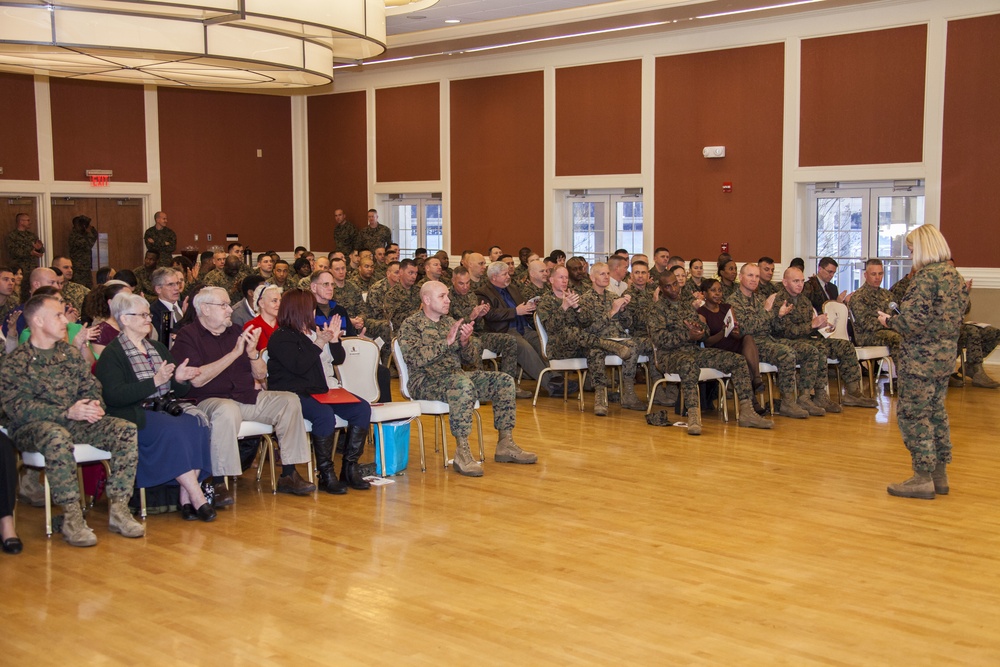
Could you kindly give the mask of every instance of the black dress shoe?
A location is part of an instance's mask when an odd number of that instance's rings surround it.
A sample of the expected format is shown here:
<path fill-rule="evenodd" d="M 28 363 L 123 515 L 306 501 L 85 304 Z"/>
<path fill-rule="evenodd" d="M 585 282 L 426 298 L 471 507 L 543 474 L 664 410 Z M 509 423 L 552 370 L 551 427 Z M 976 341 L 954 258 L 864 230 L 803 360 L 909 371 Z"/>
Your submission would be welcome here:
<path fill-rule="evenodd" d="M 12 537 L 2 541 L 2 549 L 4 553 L 15 555 L 20 554 L 23 549 L 23 544 L 18 537 Z"/>
<path fill-rule="evenodd" d="M 204 522 L 210 522 L 216 520 L 217 514 L 211 503 L 206 502 L 196 510 L 195 509 L 196 518 Z"/>
<path fill-rule="evenodd" d="M 181 518 L 186 521 L 191 521 L 199 519 L 197 511 L 194 508 L 192 504 L 188 503 L 181 506 Z"/>

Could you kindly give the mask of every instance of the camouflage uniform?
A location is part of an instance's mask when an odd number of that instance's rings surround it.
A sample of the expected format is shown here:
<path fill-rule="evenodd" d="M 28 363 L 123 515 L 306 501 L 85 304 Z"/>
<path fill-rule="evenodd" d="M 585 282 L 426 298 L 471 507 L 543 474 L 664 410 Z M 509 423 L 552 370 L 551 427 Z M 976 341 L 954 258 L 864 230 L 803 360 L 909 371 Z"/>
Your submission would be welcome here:
<path fill-rule="evenodd" d="M 481 347 L 498 355 L 501 372 L 517 380 L 517 342 L 513 334 L 485 332 L 485 319 L 481 317 L 474 322 L 475 338 L 479 339 Z M 473 309 L 479 305 L 480 297 L 471 290 L 464 295 L 459 295 L 453 287 L 449 290 L 450 304 L 450 315 L 454 320 L 463 319 L 467 321 Z M 482 364 L 476 364 L 474 368 L 480 368 Z"/>
<path fill-rule="evenodd" d="M 849 308 L 853 317 L 855 338 L 858 345 L 863 346 L 888 346 L 892 357 L 898 360 L 902 339 L 900 334 L 882 326 L 878 319 L 878 311 L 893 314 L 889 304 L 893 299 L 890 291 L 879 287 L 873 287 L 866 283 L 854 292 L 849 303 Z"/>
<path fill-rule="evenodd" d="M 360 249 L 358 242 L 359 231 L 352 222 L 344 220 L 344 222 L 335 226 L 334 231 L 335 249 L 343 253 L 346 259 L 355 249 Z"/>
<path fill-rule="evenodd" d="M 354 276 L 348 279 L 355 284 L 363 292 L 370 292 L 377 280 L 373 272 L 372 276 L 368 279 L 364 279 L 355 271 Z"/>
<path fill-rule="evenodd" d="M 738 290 L 738 283 L 734 283 L 728 286 L 720 280 L 720 285 L 722 289 L 723 295 L 723 300 L 728 299 L 734 293 Z"/>
<path fill-rule="evenodd" d="M 84 233 L 74 228 L 69 235 L 68 244 L 69 248 L 68 255 L 73 264 L 74 272 L 73 282 L 88 288 L 92 287 L 93 283 L 92 268 L 92 249 L 98 238 L 98 231 L 90 225 Z"/>
<path fill-rule="evenodd" d="M 385 308 L 385 303 L 387 295 L 392 286 L 384 278 L 375 282 L 369 292 L 365 304 L 365 325 L 367 329 L 367 335 L 373 338 L 381 337 L 385 341 L 391 341 L 393 337 L 392 329 Z"/>
<path fill-rule="evenodd" d="M 367 225 L 358 232 L 357 239 L 355 247 L 359 250 L 368 250 L 374 253 L 375 249 L 379 247 L 386 248 L 392 242 L 391 229 L 380 223 L 374 228 Z"/>
<path fill-rule="evenodd" d="M 551 291 L 551 287 L 549 283 L 544 283 L 542 287 L 537 287 L 534 283 L 528 280 L 518 286 L 519 288 L 523 299 L 527 301 L 537 296 L 540 297 L 546 293 Z"/>
<path fill-rule="evenodd" d="M 393 326 L 393 330 L 398 332 L 404 320 L 421 308 L 420 287 L 415 284 L 408 289 L 400 283 L 390 289 L 385 298 L 383 308 Z"/>
<path fill-rule="evenodd" d="M 985 357 L 992 353 L 1000 341 L 1000 329 L 991 326 L 983 328 L 973 324 L 963 324 L 961 329 L 958 347 L 966 349 L 966 365 L 977 365 L 982 364 Z"/>
<path fill-rule="evenodd" d="M 592 289 L 592 283 L 590 279 L 586 277 L 577 282 L 571 278 L 569 282 L 569 288 L 578 293 L 582 297 L 587 291 Z"/>
<path fill-rule="evenodd" d="M 613 301 L 621 298 L 606 288 L 600 295 L 595 289 L 590 289 L 581 297 L 578 313 L 581 326 L 588 332 L 600 340 L 605 339 L 626 338 L 618 342 L 635 350 L 628 360 L 623 359 L 622 373 L 625 378 L 634 378 L 639 354 L 652 356 L 652 344 L 648 338 L 631 338 L 629 333 L 633 326 L 633 309 L 629 303 L 614 315 L 610 315 Z M 595 386 L 606 386 L 605 366 L 603 356 L 597 366 L 591 366 L 588 354 L 588 369 L 592 372 Z"/>
<path fill-rule="evenodd" d="M 902 303 L 913 277 L 908 274 L 902 278 L 894 285 L 890 289 L 892 296 L 892 300 L 898 303 Z"/>
<path fill-rule="evenodd" d="M 11 263 L 11 267 L 16 274 L 16 268 L 22 268 L 24 275 L 24 280 L 28 279 L 30 271 L 39 266 L 39 258 L 32 255 L 35 242 L 39 240 L 36 234 L 31 231 L 15 230 L 9 233 L 6 240 L 8 254 Z"/>
<path fill-rule="evenodd" d="M 458 439 L 467 439 L 471 432 L 474 405 L 477 400 L 492 402 L 495 429 L 501 431 L 514 429 L 516 414 L 515 387 L 513 378 L 503 373 L 479 371 L 463 372 L 462 365 L 474 366 L 481 358 L 481 349 L 474 336 L 464 348 L 458 338 L 450 345 L 445 341 L 455 320 L 448 316 L 443 316 L 435 323 L 419 310 L 404 321 L 399 331 L 398 342 L 409 371 L 408 389 L 413 398 L 419 400 L 435 400 L 449 403 L 450 432 Z"/>
<path fill-rule="evenodd" d="M 346 280 L 343 287 L 334 287 L 334 297 L 338 304 L 344 307 L 352 318 L 360 316 L 364 319 L 365 303 L 360 288 L 355 284 Z"/>
<path fill-rule="evenodd" d="M 110 497 L 125 499 L 131 496 L 138 458 L 136 425 L 125 420 L 107 416 L 92 424 L 85 421 L 70 420 L 65 413 L 80 399 L 96 399 L 104 407 L 100 385 L 77 349 L 59 340 L 51 350 L 39 350 L 29 343 L 21 344 L 0 363 L 0 384 L 3 388 L 3 407 L 10 420 L 7 428 L 19 450 L 25 452 L 40 452 L 46 459 L 46 474 L 55 504 L 66 505 L 79 501 L 77 467 L 73 454 L 73 443 L 86 443 L 111 452 L 111 473 L 107 488 Z"/>
<path fill-rule="evenodd" d="M 680 299 L 686 301 L 691 302 L 695 300 L 694 292 L 699 291 L 703 291 L 701 287 L 696 285 L 689 279 L 688 279 L 681 291 Z"/>
<path fill-rule="evenodd" d="M 796 363 L 801 366 L 801 384 L 804 394 L 808 395 L 817 385 L 826 371 L 826 358 L 821 356 L 819 349 L 807 341 L 780 339 L 775 338 L 772 333 L 773 321 L 771 313 L 765 310 L 764 305 L 766 298 L 755 292 L 752 296 L 746 297 L 739 289 L 726 300 L 732 307 L 732 311 L 743 335 L 752 335 L 757 346 L 761 360 L 778 368 L 778 383 L 782 396 L 790 400 L 794 398 L 796 385 Z"/>
<path fill-rule="evenodd" d="M 86 296 L 91 290 L 75 282 L 66 282 L 62 288 L 61 293 L 65 300 L 74 306 L 78 312 L 82 312 L 83 302 Z M 76 275 L 74 270 L 74 277 Z"/>
<path fill-rule="evenodd" d="M 777 294 L 771 313 L 773 321 L 773 331 L 781 338 L 806 341 L 815 346 L 826 358 L 840 360 L 840 374 L 848 387 L 853 387 L 861 382 L 861 373 L 858 359 L 853 344 L 848 340 L 832 338 L 815 338 L 811 337 L 814 332 L 811 322 L 814 315 L 813 305 L 803 293 L 794 299 L 782 285 Z M 786 301 L 793 304 L 793 309 L 783 317 L 779 316 L 780 305 Z"/>
<path fill-rule="evenodd" d="M 639 289 L 634 286 L 630 286 L 624 293 L 631 296 L 632 300 L 629 306 L 632 316 L 632 324 L 631 331 L 634 337 L 650 337 L 649 328 L 649 318 L 651 310 L 654 305 L 653 295 L 654 287 L 647 285 L 646 289 Z"/>
<path fill-rule="evenodd" d="M 768 281 L 761 281 L 758 285 L 758 287 L 755 293 L 765 299 L 772 294 L 776 294 L 778 292 L 779 286 L 772 282 Z"/>
<path fill-rule="evenodd" d="M 278 286 L 282 293 L 283 294 L 289 290 L 295 288 L 293 280 L 289 276 L 285 281 L 285 285 L 279 286 L 275 283 L 273 278 L 266 281 L 266 285 L 271 285 Z"/>
<path fill-rule="evenodd" d="M 379 262 L 374 262 L 373 278 L 377 281 L 385 278 L 387 271 L 387 265 Z"/>
<path fill-rule="evenodd" d="M 239 273 L 234 276 L 230 276 L 222 269 L 213 269 L 204 277 L 203 281 L 206 286 L 217 287 L 227 290 L 231 304 L 238 301 L 243 297 L 240 293 L 242 279 Z"/>
<path fill-rule="evenodd" d="M 679 300 L 673 301 L 662 295 L 651 310 L 649 325 L 654 343 L 659 353 L 658 361 L 662 372 L 680 375 L 685 404 L 689 406 L 700 406 L 698 385 L 701 367 L 712 368 L 731 375 L 736 395 L 748 401 L 753 394 L 751 382 L 745 358 L 741 355 L 716 348 L 700 348 L 697 341 L 691 341 L 685 321 L 701 323 L 691 303 Z"/>
<path fill-rule="evenodd" d="M 146 298 L 152 302 L 158 298 L 154 290 L 151 281 L 151 276 L 152 272 L 146 270 L 145 266 L 141 266 L 134 269 L 133 272 L 137 281 L 137 285 L 136 289 L 143 294 Z M 207 284 L 207 279 L 214 271 L 208 274 L 205 281 Z"/>
<path fill-rule="evenodd" d="M 945 402 L 949 376 L 953 372 L 959 333 L 968 299 L 962 276 L 945 262 L 928 264 L 916 273 L 899 307 L 900 313 L 889 319 L 889 326 L 903 336 L 900 356 L 898 360 L 899 398 L 897 409 L 897 420 L 905 444 L 911 455 L 914 471 L 931 472 L 939 465 L 951 462 L 950 432 Z"/>
<path fill-rule="evenodd" d="M 167 267 L 171 266 L 173 253 L 175 252 L 177 240 L 175 232 L 169 228 L 158 229 L 154 226 L 146 230 L 144 237 L 145 246 L 148 251 L 155 251 L 159 253 L 159 259 L 156 267 Z"/>

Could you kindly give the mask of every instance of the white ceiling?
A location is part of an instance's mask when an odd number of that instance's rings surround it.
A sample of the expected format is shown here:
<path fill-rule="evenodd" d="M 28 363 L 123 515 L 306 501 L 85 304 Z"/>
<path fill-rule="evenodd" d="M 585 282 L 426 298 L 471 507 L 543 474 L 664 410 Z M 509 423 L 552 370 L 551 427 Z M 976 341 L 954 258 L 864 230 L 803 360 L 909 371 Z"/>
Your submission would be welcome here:
<path fill-rule="evenodd" d="M 485 21 L 518 17 L 594 5 L 614 5 L 621 0 L 440 0 L 437 4 L 428 9 L 401 15 L 387 17 L 387 34 L 392 35 L 451 27 L 445 23 L 445 19 L 459 19 L 463 25 Z"/>

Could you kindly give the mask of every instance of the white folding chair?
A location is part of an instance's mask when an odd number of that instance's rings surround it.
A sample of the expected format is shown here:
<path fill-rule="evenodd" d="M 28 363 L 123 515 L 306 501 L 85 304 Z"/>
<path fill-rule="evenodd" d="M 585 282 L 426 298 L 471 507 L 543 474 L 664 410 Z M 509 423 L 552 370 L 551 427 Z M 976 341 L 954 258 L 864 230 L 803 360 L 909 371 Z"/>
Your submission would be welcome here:
<path fill-rule="evenodd" d="M 80 490 L 80 501 L 82 510 L 86 511 L 88 507 L 83 488 L 83 479 L 81 465 L 93 463 L 102 463 L 109 478 L 111 473 L 109 462 L 111 458 L 111 453 L 94 447 L 88 444 L 74 444 L 73 449 L 74 459 L 77 465 L 78 482 Z M 45 522 L 46 536 L 51 538 L 52 530 L 52 513 L 50 488 L 46 474 L 46 460 L 40 452 L 21 452 L 23 466 L 41 470 L 43 479 L 45 501 Z M 145 489 L 140 489 L 140 511 L 142 519 L 146 518 Z"/>
<path fill-rule="evenodd" d="M 495 371 L 499 371 L 498 356 L 495 352 L 484 348 L 482 352 L 482 360 L 491 362 Z"/>
<path fill-rule="evenodd" d="M 410 401 L 405 402 L 377 403 L 380 392 L 377 381 L 377 369 L 379 362 L 379 348 L 373 341 L 362 338 L 351 337 L 342 340 L 346 355 L 345 361 L 336 369 L 343 388 L 371 403 L 371 422 L 378 429 L 380 461 L 386 462 L 385 441 L 382 425 L 386 422 L 397 421 L 416 421 L 420 450 L 421 471 L 426 473 L 426 466 L 422 425 L 420 420 L 421 410 L 419 403 Z M 383 464 L 383 472 L 387 468 Z"/>
<path fill-rule="evenodd" d="M 569 384 L 568 373 L 575 372 L 577 376 L 578 386 L 578 399 L 580 412 L 584 411 L 584 400 L 583 396 L 584 386 L 584 375 L 587 370 L 587 358 L 555 359 L 550 359 L 547 354 L 547 345 L 548 337 L 547 332 L 537 312 L 534 315 L 535 327 L 540 339 L 543 357 L 547 360 L 548 365 L 540 374 L 536 382 L 536 387 L 532 405 L 536 406 L 539 391 L 543 384 L 543 379 L 548 372 L 562 373 L 564 379 L 563 392 L 564 402 L 568 400 L 568 391 Z M 614 356 L 620 365 L 621 360 Z"/>
<path fill-rule="evenodd" d="M 699 383 L 714 381 L 718 383 L 720 404 L 723 414 L 724 421 L 728 422 L 728 409 L 726 396 L 729 380 L 731 376 L 713 368 L 700 368 Z M 647 408 L 646 414 L 651 414 L 654 398 L 657 390 L 661 384 L 672 383 L 681 385 L 682 381 L 679 375 L 666 372 L 663 377 L 655 382 L 648 391 Z M 684 391 L 680 386 L 679 390 L 681 414 L 684 409 Z M 734 393 L 734 406 L 737 420 L 739 417 L 739 399 Z M 654 348 L 654 360 L 657 353 Z"/>
<path fill-rule="evenodd" d="M 894 367 L 889 346 L 854 346 L 859 362 L 867 368 L 871 396 L 875 398 L 876 386 L 875 375 L 881 375 L 884 363 L 888 373 L 890 394 L 894 394 L 892 378 Z M 847 305 L 836 301 L 828 301 L 823 304 L 823 310 L 827 317 L 835 322 L 835 329 L 829 337 L 846 340 L 850 340 L 847 328 L 847 323 L 851 315 Z M 878 364 L 877 374 L 875 365 L 876 360 Z M 839 368 L 838 370 L 838 386 L 839 384 Z"/>
<path fill-rule="evenodd" d="M 439 425 L 441 436 L 440 441 L 444 463 L 444 467 L 448 467 L 447 437 L 445 430 L 444 416 L 450 414 L 450 409 L 448 403 L 440 401 L 413 399 L 408 389 L 408 369 L 397 339 L 392 342 L 392 351 L 399 374 L 399 380 L 401 393 L 407 400 L 418 404 L 421 414 L 433 416 L 435 429 L 434 435 L 435 451 L 437 451 Z M 479 442 L 480 460 L 485 462 L 485 453 L 483 443 L 482 420 L 479 410 L 481 405 L 478 400 L 474 404 L 473 413 L 476 419 Z"/>

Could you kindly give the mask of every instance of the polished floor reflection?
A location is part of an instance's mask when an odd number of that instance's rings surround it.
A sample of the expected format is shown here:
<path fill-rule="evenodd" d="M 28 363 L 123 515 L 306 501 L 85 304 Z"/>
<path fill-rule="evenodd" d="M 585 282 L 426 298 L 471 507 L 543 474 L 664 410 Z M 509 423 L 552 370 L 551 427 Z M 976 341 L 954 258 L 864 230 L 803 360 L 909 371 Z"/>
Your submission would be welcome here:
<path fill-rule="evenodd" d="M 235 665 L 334 664 L 629 665 L 851 665 L 1000 665 L 1000 459 L 992 432 L 1000 417 L 1000 391 L 953 388 L 949 400 L 957 461 L 950 470 L 952 494 L 929 502 L 889 498 L 884 485 L 909 475 L 889 397 L 879 412 L 859 409 L 805 421 L 779 419 L 774 431 L 743 430 L 709 412 L 701 438 L 688 437 L 682 429 L 646 427 L 641 414 L 613 409 L 603 420 L 554 398 L 519 402 L 517 440 L 541 458 L 535 467 L 492 463 L 491 414 L 484 405 L 488 459 L 485 478 L 468 480 L 443 469 L 431 445 L 432 422 L 425 419 L 429 470 L 421 474 L 414 444 L 410 468 L 395 484 L 344 496 L 274 497 L 247 474 L 237 483 L 237 505 L 208 525 L 171 515 L 150 517 L 146 539 L 129 540 L 107 533 L 104 502 L 88 516 L 101 542 L 93 549 L 76 549 L 44 535 L 42 510 L 22 507 L 17 518 L 25 553 L 0 559 L 5 618 L 1 644 L 4 664 L 157 665 L 170 663 Z"/>

